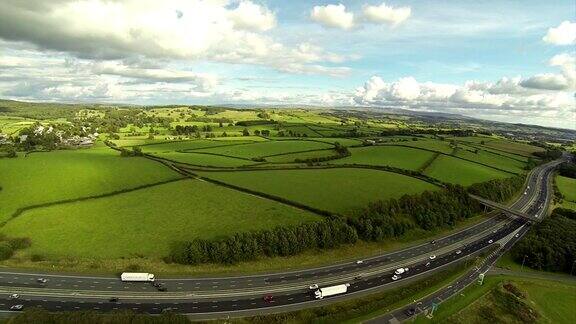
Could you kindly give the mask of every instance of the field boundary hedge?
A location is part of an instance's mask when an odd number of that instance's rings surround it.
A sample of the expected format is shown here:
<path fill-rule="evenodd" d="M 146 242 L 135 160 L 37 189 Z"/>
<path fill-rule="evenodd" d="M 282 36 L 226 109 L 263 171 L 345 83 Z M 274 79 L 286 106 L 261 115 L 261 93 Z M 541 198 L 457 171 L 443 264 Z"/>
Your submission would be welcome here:
<path fill-rule="evenodd" d="M 493 166 L 483 163 L 471 160 L 457 156 L 433 150 L 424 148 L 416 147 L 400 144 L 383 144 L 377 146 L 394 146 L 410 148 L 422 150 L 441 154 L 447 156 L 462 160 L 480 165 L 494 169 L 500 171 L 511 174 L 519 175 L 522 173 L 518 173 L 509 171 Z"/>
<path fill-rule="evenodd" d="M 135 191 L 149 188 L 178 181 L 187 180 L 187 178 L 175 178 L 177 179 L 172 179 L 154 183 L 123 189 L 114 191 L 102 194 L 81 197 L 55 201 L 27 206 L 18 208 L 8 219 L 0 223 L 0 227 L 4 226 L 11 220 L 19 216 L 23 213 L 30 210 L 35 209 L 48 207 L 65 204 L 90 200 L 95 199 L 105 198 L 121 194 Z"/>

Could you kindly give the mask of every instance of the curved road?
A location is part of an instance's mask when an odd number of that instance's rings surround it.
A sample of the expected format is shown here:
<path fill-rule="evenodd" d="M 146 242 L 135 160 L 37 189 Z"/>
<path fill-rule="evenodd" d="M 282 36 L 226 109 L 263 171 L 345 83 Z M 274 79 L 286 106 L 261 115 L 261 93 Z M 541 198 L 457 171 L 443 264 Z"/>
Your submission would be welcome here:
<path fill-rule="evenodd" d="M 0 291 L 5 297 L 0 299 L 0 310 L 8 310 L 12 305 L 21 304 L 25 307 L 38 306 L 54 311 L 87 309 L 102 310 L 127 309 L 155 314 L 167 310 L 194 315 L 198 318 L 211 318 L 229 315 L 246 315 L 278 311 L 284 311 L 326 304 L 396 284 L 391 278 L 393 271 L 400 266 L 409 267 L 410 271 L 397 282 L 434 271 L 446 265 L 463 260 L 493 245 L 489 240 L 496 242 L 506 238 L 524 225 L 527 221 L 500 216 L 489 219 L 469 228 L 437 240 L 434 244 L 427 243 L 363 260 L 361 264 L 355 261 L 307 270 L 247 276 L 212 278 L 181 278 L 159 279 L 167 288 L 167 292 L 159 292 L 152 285 L 145 283 L 123 283 L 117 278 L 31 273 L 20 271 L 0 271 Z M 539 212 L 547 201 L 550 172 L 559 162 L 554 162 L 535 168 L 528 178 L 526 192 L 511 206 L 532 215 Z M 314 282 L 322 286 L 336 284 L 351 283 L 347 294 L 316 301 L 307 287 Z M 264 302 L 262 297 L 268 294 L 274 294 L 273 302 Z M 8 298 L 10 293 L 17 293 L 22 296 L 15 301 Z M 40 277 L 48 279 L 48 283 L 40 284 L 35 280 Z M 427 266 L 431 253 L 438 256 Z M 120 302 L 109 302 L 109 297 L 118 297 Z M 456 255 L 455 250 L 463 251 Z"/>

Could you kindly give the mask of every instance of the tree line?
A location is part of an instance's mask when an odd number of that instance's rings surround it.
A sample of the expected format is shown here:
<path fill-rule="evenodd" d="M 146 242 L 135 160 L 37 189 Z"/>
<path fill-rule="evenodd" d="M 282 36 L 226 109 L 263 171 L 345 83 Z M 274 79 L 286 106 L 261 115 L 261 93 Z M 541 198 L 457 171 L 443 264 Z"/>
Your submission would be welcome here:
<path fill-rule="evenodd" d="M 519 175 L 514 177 L 502 179 L 496 179 L 481 183 L 477 183 L 469 186 L 468 191 L 472 194 L 497 202 L 503 203 L 511 199 L 518 192 L 523 188 L 525 181 L 525 177 Z"/>
<path fill-rule="evenodd" d="M 464 187 L 456 185 L 448 185 L 440 191 L 426 192 L 416 195 L 405 195 L 399 199 L 393 199 L 376 202 L 346 217 L 333 216 L 320 222 L 306 223 L 295 226 L 279 226 L 273 229 L 241 233 L 218 239 L 198 239 L 176 242 L 172 245 L 166 261 L 184 264 L 217 263 L 231 264 L 244 261 L 254 260 L 260 257 L 290 256 L 314 249 L 331 249 L 344 244 L 351 244 L 359 241 L 381 241 L 398 237 L 404 234 L 409 230 L 418 228 L 426 230 L 455 225 L 458 221 L 469 217 L 481 211 L 480 205 L 470 197 Z"/>
<path fill-rule="evenodd" d="M 562 208 L 555 208 L 551 216 L 545 219 L 532 230 L 519 242 L 514 247 L 511 251 L 513 259 L 518 263 L 539 270 L 576 274 L 576 234 L 576 211 Z"/>

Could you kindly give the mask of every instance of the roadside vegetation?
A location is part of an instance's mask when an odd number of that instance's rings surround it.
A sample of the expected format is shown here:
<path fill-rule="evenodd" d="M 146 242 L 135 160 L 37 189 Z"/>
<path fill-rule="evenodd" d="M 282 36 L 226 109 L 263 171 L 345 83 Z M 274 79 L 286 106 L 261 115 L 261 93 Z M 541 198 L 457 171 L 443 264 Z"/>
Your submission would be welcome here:
<path fill-rule="evenodd" d="M 483 285 L 474 284 L 466 288 L 461 294 L 441 303 L 431 320 L 421 315 L 416 319 L 414 323 L 550 323 L 568 324 L 573 322 L 573 306 L 576 302 L 576 283 L 560 279 L 540 279 L 511 275 L 490 275 L 485 278 Z"/>

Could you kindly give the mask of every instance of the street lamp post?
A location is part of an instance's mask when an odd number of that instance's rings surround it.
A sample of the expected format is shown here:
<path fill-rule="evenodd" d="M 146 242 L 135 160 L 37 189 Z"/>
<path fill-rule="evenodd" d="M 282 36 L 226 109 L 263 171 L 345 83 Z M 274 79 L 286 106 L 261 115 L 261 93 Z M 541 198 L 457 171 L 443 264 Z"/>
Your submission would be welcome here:
<path fill-rule="evenodd" d="M 521 272 L 523 269 L 524 263 L 527 256 L 528 255 L 524 255 L 521 267 Z"/>

